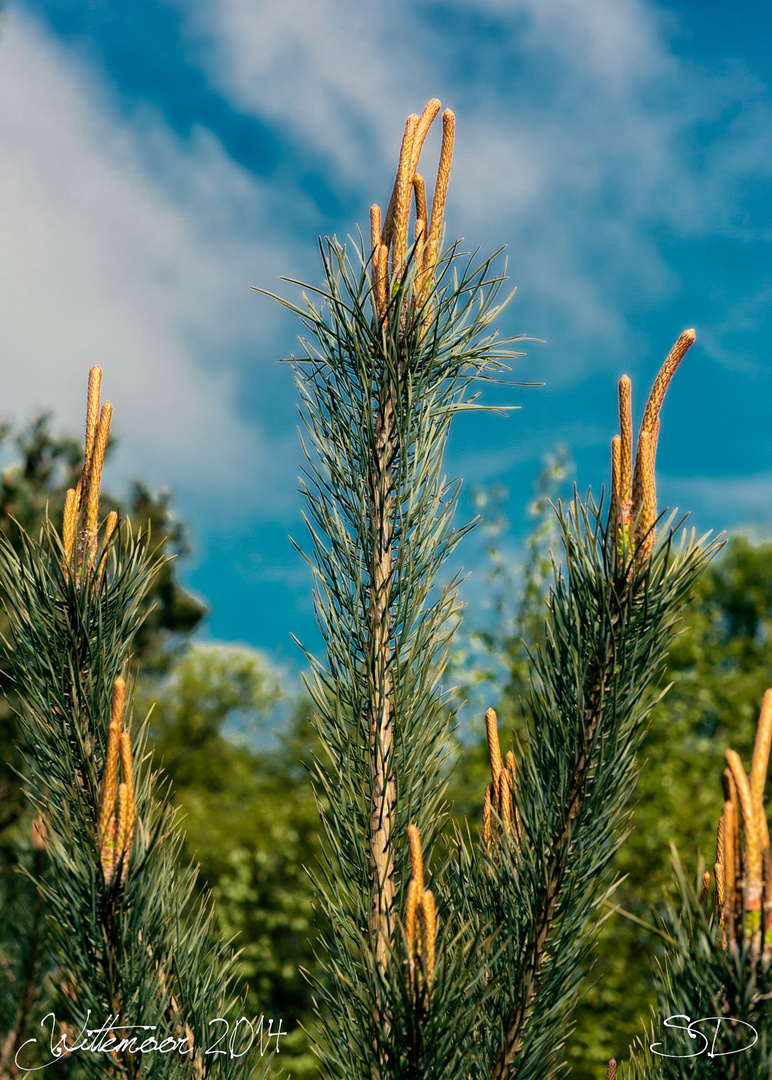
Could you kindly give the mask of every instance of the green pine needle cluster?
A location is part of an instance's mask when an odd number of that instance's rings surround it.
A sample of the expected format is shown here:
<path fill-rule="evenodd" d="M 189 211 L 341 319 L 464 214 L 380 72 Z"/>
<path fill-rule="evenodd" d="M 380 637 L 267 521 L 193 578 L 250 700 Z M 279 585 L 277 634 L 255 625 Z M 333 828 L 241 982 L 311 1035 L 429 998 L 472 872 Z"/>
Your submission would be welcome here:
<path fill-rule="evenodd" d="M 324 918 L 319 944 L 327 975 L 318 985 L 321 1065 L 326 1076 L 356 1078 L 548 1077 L 563 1070 L 562 1051 L 598 924 L 597 911 L 611 888 L 605 871 L 624 835 L 637 773 L 636 756 L 683 607 L 715 546 L 687 538 L 677 547 L 671 527 L 655 545 L 654 459 L 660 402 L 672 373 L 695 335 L 683 334 L 660 373 L 644 419 L 633 482 L 630 424 L 615 441 L 614 497 L 608 525 L 590 497 L 558 511 L 565 552 L 551 591 L 544 646 L 532 655 L 526 741 L 502 772 L 497 736 L 484 834 L 476 843 L 459 836 L 442 868 L 432 862 L 443 825 L 450 698 L 441 685 L 451 633 L 458 614 L 457 579 L 439 585 L 443 564 L 468 527 L 452 526 L 458 488 L 442 477 L 442 459 L 452 418 L 462 407 L 481 407 L 466 395 L 473 380 L 501 371 L 502 359 L 490 330 L 502 281 L 487 261 L 476 267 L 451 249 L 428 280 L 422 244 L 427 219 L 422 178 L 415 174 L 416 240 L 406 249 L 408 201 L 422 136 L 440 104 L 429 102 L 422 118 L 409 117 L 384 231 L 377 206 L 371 213 L 373 258 L 360 251 L 358 267 L 334 239 L 321 244 L 325 281 L 301 307 L 287 303 L 313 336 L 296 362 L 307 466 L 304 482 L 317 617 L 326 645 L 326 663 L 310 657 L 316 728 L 323 750 L 312 771 L 324 829 L 324 860 L 315 883 Z M 408 825 L 423 846 L 431 890 L 408 861 Z M 447 181 L 452 114 L 446 112 L 438 188 Z"/>
<path fill-rule="evenodd" d="M 769 836 L 764 797 L 772 738 L 772 689 L 767 689 L 762 703 L 749 776 L 735 750 L 726 749 L 723 782 L 725 800 L 716 835 L 716 859 L 711 876 L 700 857 L 697 884 L 691 882 L 671 840 L 675 892 L 668 897 L 660 931 L 665 942 L 664 957 L 655 965 L 659 1012 L 655 1014 L 646 1042 L 639 1040 L 628 1073 L 631 1080 L 652 1074 L 666 1078 L 688 1075 L 712 1080 L 766 1076 L 772 1071 L 772 1050 L 767 1029 L 772 1018 L 772 892 Z"/>
<path fill-rule="evenodd" d="M 36 901 L 45 920 L 52 965 L 46 992 L 55 1015 L 26 1046 L 9 1046 L 8 1068 L 40 1066 L 61 1057 L 74 1077 L 204 1078 L 215 1069 L 225 1077 L 255 1075 L 255 1052 L 241 1058 L 205 1053 L 222 1031 L 209 1026 L 216 1016 L 238 1021 L 240 1003 L 232 998 L 234 959 L 231 947 L 215 932 L 209 903 L 191 903 L 196 868 L 178 866 L 182 833 L 158 774 L 150 771 L 145 725 L 122 718 L 121 757 L 124 780 L 117 804 L 117 834 L 106 829 L 112 730 L 117 686 L 123 686 L 134 641 L 142 623 L 147 593 L 161 562 L 148 551 L 149 536 L 135 534 L 127 521 L 110 535 L 111 520 L 89 547 L 87 533 L 68 545 L 65 520 L 65 540 L 46 522 L 37 541 L 22 533 L 17 549 L 4 537 L 0 538 L 0 586 L 5 594 L 10 640 L 6 643 L 15 703 L 23 734 L 25 791 L 39 814 L 32 846 L 45 853 L 48 869 L 37 878 Z M 87 1031 L 114 1024 L 114 1039 L 104 1051 L 66 1049 L 89 1043 Z M 134 1044 L 115 1051 L 121 1040 L 135 1037 Z"/>
<path fill-rule="evenodd" d="M 393 726 L 393 739 L 381 765 L 396 794 L 389 829 L 393 847 L 393 878 L 404 879 L 408 823 L 417 824 L 428 860 L 444 819 L 443 795 L 449 724 L 448 695 L 440 688 L 450 637 L 458 613 L 457 578 L 438 588 L 436 575 L 467 529 L 452 526 L 458 485 L 447 483 L 442 473 L 442 456 L 453 414 L 478 405 L 466 396 L 473 380 L 500 369 L 510 356 L 487 330 L 501 307 L 496 303 L 503 279 L 492 271 L 490 259 L 477 266 L 453 252 L 443 260 L 435 289 L 434 316 L 427 332 L 415 311 L 410 315 L 410 272 L 394 294 L 386 322 L 380 325 L 371 313 L 371 290 L 365 257 L 356 270 L 342 247 L 329 240 L 323 251 L 326 285 L 317 291 L 322 305 L 295 309 L 317 340 L 296 363 L 309 461 L 304 486 L 312 545 L 316 610 L 327 647 L 327 666 L 312 660 L 317 730 L 327 757 L 313 769 L 327 843 L 318 891 L 332 930 L 323 944 L 331 977 L 320 991 L 327 998 L 325 1060 L 337 1063 L 336 1075 L 364 1075 L 373 1057 L 400 1069 L 413 1050 L 393 1042 L 401 1027 L 394 1010 L 409 1003 L 397 930 L 397 908 L 404 908 L 404 895 L 388 913 L 390 962 L 381 964 L 368 927 L 372 927 L 373 809 L 377 784 L 372 731 L 368 730 L 382 686 L 388 685 L 388 724 Z M 373 628 L 375 602 L 388 614 L 389 630 L 385 648 Z M 389 459 L 374 467 L 383 438 L 382 416 L 389 409 Z M 387 546 L 391 566 L 376 600 L 377 560 Z M 453 1055 L 442 1038 L 436 1052 L 445 1069 Z"/>
<path fill-rule="evenodd" d="M 638 1039 L 625 1072 L 626 1080 L 682 1080 L 685 1076 L 697 1080 L 757 1080 L 772 1074 L 772 967 L 754 955 L 750 940 L 733 949 L 725 947 L 719 909 L 714 896 L 706 897 L 703 885 L 704 863 L 700 859 L 694 880 L 672 848 L 675 894 L 668 895 L 661 927 L 666 943 L 664 956 L 655 966 L 657 1001 L 644 1039 Z"/>
<path fill-rule="evenodd" d="M 669 646 L 679 628 L 679 615 L 712 551 L 693 538 L 674 547 L 674 531 L 668 528 L 650 560 L 638 563 L 618 553 L 615 528 L 603 525 L 600 508 L 576 496 L 568 508 L 557 508 L 564 549 L 548 601 L 545 642 L 530 658 L 530 689 L 524 704 L 527 733 L 517 756 L 516 828 L 502 828 L 488 851 L 462 848 L 454 883 L 453 905 L 467 919 L 487 922 L 503 945 L 489 975 L 498 988 L 488 1001 L 478 1038 L 480 1051 L 474 1077 L 545 1078 L 562 1071 L 561 1049 L 571 1031 L 571 1018 L 582 978 L 586 975 L 597 925 L 595 913 L 610 891 L 607 866 L 624 837 L 638 770 L 636 755 L 647 726 Z"/>

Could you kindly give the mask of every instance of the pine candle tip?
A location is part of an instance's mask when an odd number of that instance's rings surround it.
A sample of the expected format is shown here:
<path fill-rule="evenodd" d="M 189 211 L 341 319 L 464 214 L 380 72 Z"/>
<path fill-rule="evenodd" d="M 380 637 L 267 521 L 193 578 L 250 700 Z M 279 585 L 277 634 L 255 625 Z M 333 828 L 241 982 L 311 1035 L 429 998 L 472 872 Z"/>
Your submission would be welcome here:
<path fill-rule="evenodd" d="M 111 713 L 111 728 L 114 726 L 119 733 L 122 729 L 126 698 L 126 682 L 120 675 L 114 680 Z"/>
<path fill-rule="evenodd" d="M 766 690 L 762 702 L 757 729 L 750 774 L 751 789 L 753 798 L 758 807 L 759 813 L 763 815 L 763 806 L 770 751 L 772 744 L 772 691 Z"/>
<path fill-rule="evenodd" d="M 125 705 L 126 693 L 126 683 L 123 677 L 119 676 L 114 680 L 113 687 L 112 716 L 111 721 L 122 726 L 123 713 Z"/>
<path fill-rule="evenodd" d="M 498 785 L 498 780 L 502 770 L 502 761 L 498 733 L 496 712 L 491 708 L 486 711 L 486 730 L 492 776 L 495 790 Z"/>
<path fill-rule="evenodd" d="M 411 823 L 407 828 L 409 848 L 411 860 L 412 876 L 423 889 L 423 867 L 420 837 L 419 832 L 415 824 Z"/>

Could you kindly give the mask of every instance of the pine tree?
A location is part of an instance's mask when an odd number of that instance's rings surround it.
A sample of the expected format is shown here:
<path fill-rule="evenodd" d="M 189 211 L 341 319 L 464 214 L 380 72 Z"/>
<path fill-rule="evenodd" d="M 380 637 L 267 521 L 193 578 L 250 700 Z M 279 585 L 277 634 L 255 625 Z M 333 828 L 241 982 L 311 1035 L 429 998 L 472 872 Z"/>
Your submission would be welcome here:
<path fill-rule="evenodd" d="M 666 941 L 664 959 L 656 968 L 658 1000 L 648 1039 L 631 1054 L 629 1078 L 657 1076 L 674 1080 L 687 1076 L 708 1080 L 747 1080 L 772 1076 L 772 1045 L 768 1035 L 772 1018 L 772 877 L 769 832 L 764 802 L 772 733 L 772 688 L 764 694 L 749 775 L 736 751 L 727 748 L 722 780 L 725 800 L 717 829 L 716 858 L 712 876 L 700 859 L 696 881 L 692 880 L 673 847 L 675 897 L 670 897 L 661 928 Z"/>
<path fill-rule="evenodd" d="M 58 435 L 53 431 L 50 414 L 41 413 L 15 432 L 10 424 L 0 426 L 0 444 L 11 460 L 0 472 L 0 531 L 20 553 L 22 531 L 36 536 L 47 515 L 58 530 L 61 528 L 66 489 L 77 486 L 83 459 L 82 441 L 72 435 Z M 144 674 L 164 668 L 182 639 L 200 623 L 207 609 L 180 585 L 176 558 L 164 559 L 145 599 L 146 612 L 132 650 L 134 670 L 141 664 Z M 18 834 L 23 826 L 19 820 L 26 808 L 20 789 L 16 748 L 19 738 L 15 715 L 6 697 L 10 691 L 5 674 L 5 652 L 0 646 L 0 879 L 8 879 L 17 861 Z M 155 546 L 167 556 L 182 556 L 190 550 L 186 529 L 172 511 L 168 492 L 154 493 L 145 482 L 134 482 L 126 504 L 133 519 L 151 525 Z M 119 511 L 121 501 L 103 489 L 100 493 L 100 512 Z M 0 610 L 0 631 L 7 632 L 4 616 Z M 109 458 L 113 439 L 108 439 L 105 458 Z M 25 823 L 24 833 L 29 834 L 29 826 Z"/>
<path fill-rule="evenodd" d="M 692 871 L 690 853 L 704 851 L 712 865 L 716 833 L 717 800 L 727 740 L 743 759 L 752 760 L 759 704 L 768 680 L 767 661 L 772 608 L 772 544 L 735 534 L 701 578 L 694 597 L 684 612 L 685 629 L 670 649 L 667 664 L 672 687 L 655 708 L 642 752 L 646 762 L 638 783 L 630 836 L 613 860 L 616 873 L 624 877 L 609 903 L 610 917 L 601 930 L 591 985 L 577 1008 L 575 1031 L 565 1048 L 574 1078 L 597 1080 L 602 1056 L 628 1059 L 628 1047 L 640 1037 L 642 1020 L 649 1018 L 652 999 L 652 956 L 660 956 L 663 946 L 655 912 L 664 914 L 663 887 L 667 887 L 673 840 Z M 540 642 L 537 624 L 544 606 L 540 576 L 533 576 L 534 559 L 528 558 L 519 581 L 516 567 L 503 556 L 497 539 L 504 531 L 494 491 L 485 503 L 487 528 L 492 531 L 490 579 L 494 586 L 494 632 L 486 632 L 479 664 L 486 662 L 485 679 L 494 688 L 505 687 L 496 707 L 500 720 L 522 737 L 520 721 L 527 683 L 527 654 L 522 639 Z M 487 759 L 484 733 L 463 756 L 450 782 L 455 815 L 475 817 Z M 467 659 L 461 675 L 468 681 L 476 669 Z M 548 506 L 550 517 L 540 520 L 537 537 L 555 516 Z M 657 1008 L 657 1038 L 661 1038 L 663 1013 Z M 492 675 L 499 670 L 509 677 L 497 684 Z M 537 572 L 547 550 L 546 544 L 538 555 Z M 536 602 L 526 605 L 519 600 L 532 594 Z M 554 503 L 562 493 L 559 489 L 550 495 Z M 543 484 L 545 473 L 537 480 L 537 492 Z M 518 610 L 517 619 L 504 617 Z"/>
<path fill-rule="evenodd" d="M 196 869 L 177 865 L 182 833 L 157 775 L 148 768 L 145 725 L 131 719 L 130 655 L 146 610 L 145 599 L 161 560 L 149 548 L 150 537 L 137 533 L 113 511 L 101 525 L 98 520 L 100 482 L 112 409 L 109 401 L 99 408 L 101 371 L 94 367 L 89 378 L 85 462 L 78 486 L 67 491 L 61 536 L 48 521 L 36 540 L 23 533 L 19 551 L 4 538 L 0 572 L 10 630 L 9 664 L 24 740 L 24 776 L 27 794 L 38 814 L 33 847 L 48 866 L 35 879 L 32 902 L 43 906 L 55 965 L 47 992 L 53 1010 L 35 1039 L 23 1038 L 29 1002 L 21 1002 L 0 1047 L 4 1075 L 67 1058 L 71 1077 L 206 1077 L 216 1065 L 226 1076 L 254 1075 L 257 1050 L 237 1057 L 249 1042 L 249 1021 L 239 1019 L 238 1002 L 229 1000 L 234 960 L 230 947 L 215 934 L 209 905 L 189 903 Z M 221 1025 L 234 1023 L 230 1042 Z"/>
<path fill-rule="evenodd" d="M 326 1057 L 337 1062 L 338 1075 L 369 1075 L 373 1059 L 381 1070 L 399 1068 L 405 1053 L 415 1053 L 398 1039 L 419 984 L 428 988 L 430 976 L 420 974 L 420 953 L 434 947 L 430 891 L 421 889 L 406 945 L 417 958 L 409 970 L 394 958 L 399 947 L 396 884 L 404 877 L 408 856 L 408 824 L 415 825 L 412 860 L 417 890 L 421 875 L 418 832 L 425 852 L 430 853 L 443 823 L 443 771 L 448 729 L 446 696 L 439 685 L 452 623 L 458 609 L 455 581 L 437 589 L 436 574 L 465 531 L 451 526 L 458 486 L 447 484 L 439 470 L 453 413 L 478 406 L 464 396 L 474 378 L 501 367 L 507 355 L 485 331 L 497 314 L 496 300 L 502 281 L 488 260 L 478 265 L 453 251 L 441 259 L 439 249 L 454 130 L 453 113 L 443 115 L 443 144 L 430 217 L 417 164 L 422 142 L 441 105 L 435 100 L 408 122 L 394 192 L 383 222 L 377 205 L 371 215 L 372 258 L 361 257 L 358 268 L 335 240 L 322 245 L 326 284 L 317 291 L 323 306 L 295 309 L 318 342 L 297 365 L 310 463 L 305 489 L 316 573 L 316 611 L 327 645 L 327 667 L 312 661 L 317 730 L 327 756 L 313 770 L 327 843 L 318 892 L 330 929 L 322 944 L 331 978 L 318 989 L 328 1000 L 325 1035 Z M 443 1070 L 456 1060 L 462 1040 L 458 1032 L 435 1051 Z M 414 193 L 417 207 L 416 240 L 408 249 L 408 209 Z M 461 995 L 459 950 L 451 981 Z"/>
<path fill-rule="evenodd" d="M 325 751 L 313 770 L 325 835 L 325 859 L 316 888 L 329 928 L 319 939 L 328 977 L 318 988 L 323 1034 L 318 1048 L 324 1073 L 331 1077 L 544 1078 L 561 1072 L 561 1052 L 597 925 L 597 910 L 610 887 L 605 871 L 624 834 L 637 772 L 636 756 L 680 612 L 713 548 L 686 538 L 677 546 L 672 520 L 658 530 L 654 469 L 660 409 L 669 380 L 695 337 L 682 334 L 662 368 L 647 405 L 633 458 L 629 379 L 620 384 L 621 431 L 612 444 L 612 500 L 607 519 L 590 495 L 557 510 L 564 551 L 550 595 L 544 647 L 532 653 L 526 742 L 502 760 L 495 713 L 486 714 L 492 777 L 484 796 L 484 831 L 479 843 L 459 835 L 443 868 L 434 859 L 445 817 L 443 764 L 453 710 L 441 684 L 450 636 L 458 612 L 457 579 L 440 585 L 442 565 L 466 530 L 451 524 L 458 488 L 442 478 L 442 457 L 452 416 L 478 402 L 465 396 L 473 380 L 500 369 L 506 356 L 489 330 L 502 280 L 488 259 L 477 266 L 452 247 L 443 256 L 440 244 L 454 129 L 453 113 L 443 113 L 443 141 L 431 215 L 417 166 L 425 134 L 441 108 L 436 100 L 407 122 L 392 196 L 383 221 L 377 205 L 371 211 L 370 253 L 360 250 L 358 264 L 335 239 L 321 244 L 326 281 L 305 308 L 292 306 L 312 335 L 296 365 L 306 433 L 306 494 L 317 617 L 326 644 L 326 663 L 312 659 L 317 731 Z M 414 240 L 407 240 L 412 199 L 416 200 Z"/>

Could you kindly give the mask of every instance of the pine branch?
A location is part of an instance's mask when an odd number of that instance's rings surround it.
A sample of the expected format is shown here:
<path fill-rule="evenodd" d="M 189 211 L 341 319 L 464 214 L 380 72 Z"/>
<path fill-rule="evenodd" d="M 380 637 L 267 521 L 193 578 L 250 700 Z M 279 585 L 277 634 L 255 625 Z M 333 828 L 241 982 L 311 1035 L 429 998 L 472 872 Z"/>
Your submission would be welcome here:
<path fill-rule="evenodd" d="M 39 814 L 51 874 L 38 881 L 60 974 L 58 1011 L 64 1042 L 82 1077 L 204 1078 L 219 1058 L 205 1055 L 210 1019 L 228 1014 L 234 971 L 232 951 L 216 934 L 209 905 L 191 903 L 196 869 L 177 865 L 182 835 L 159 777 L 148 769 L 147 723 L 133 730 L 126 674 L 132 645 L 146 611 L 145 599 L 159 562 L 148 550 L 147 540 L 112 514 L 99 526 L 99 485 L 111 407 L 99 408 L 99 370 L 91 371 L 86 433 L 86 459 L 80 483 L 67 494 L 62 538 L 46 523 L 37 542 L 22 533 L 19 554 L 3 539 L 0 575 L 12 636 L 10 663 L 25 740 L 24 767 L 27 794 Z M 134 1031 L 116 1033 L 113 1052 L 73 1051 L 76 1033 L 105 1022 Z M 176 1042 L 176 1051 L 137 1053 L 129 1038 L 144 1026 Z M 248 1061 L 229 1058 L 221 1064 L 225 1076 L 244 1076 Z"/>
<path fill-rule="evenodd" d="M 560 1049 L 570 1031 L 571 1014 L 597 925 L 594 914 L 608 892 L 603 873 L 623 837 L 637 774 L 636 757 L 672 636 L 677 632 L 680 612 L 715 546 L 684 540 L 676 550 L 671 526 L 657 546 L 652 444 L 646 425 L 639 439 L 639 483 L 632 485 L 631 442 L 624 437 L 629 393 L 620 394 L 622 435 L 613 441 L 613 499 L 607 524 L 591 498 L 557 509 L 564 546 L 564 568 L 556 567 L 543 647 L 531 654 L 531 688 L 526 705 L 528 732 L 516 786 L 513 755 L 503 769 L 494 719 L 489 716 L 492 780 L 485 797 L 484 849 L 476 867 L 474 858 L 460 846 L 454 882 L 454 900 L 460 918 L 490 918 L 505 946 L 490 974 L 499 991 L 490 999 L 483 1036 L 486 1050 L 474 1075 L 484 1077 L 544 1078 L 561 1070 Z M 655 385 L 656 411 L 645 413 L 655 428 L 664 390 L 661 376 Z M 663 370 L 673 371 L 672 352 Z M 627 488 L 620 476 L 631 477 Z"/>
<path fill-rule="evenodd" d="M 303 484 L 316 584 L 315 609 L 326 646 L 326 665 L 311 658 L 316 725 L 326 756 L 313 770 L 326 838 L 325 861 L 316 884 L 332 930 L 320 941 L 330 981 L 319 989 L 325 1003 L 323 1061 L 329 1075 L 385 1077 L 454 1074 L 467 1070 L 471 1047 L 446 1023 L 451 1000 L 457 1016 L 472 1019 L 484 994 L 465 998 L 479 938 L 467 931 L 446 935 L 429 900 L 415 909 L 436 931 L 435 974 L 424 971 L 420 985 L 410 973 L 415 940 L 401 930 L 398 916 L 409 904 L 405 857 L 408 825 L 417 829 L 427 864 L 444 818 L 442 766 L 447 753 L 448 697 L 439 686 L 458 606 L 455 579 L 441 588 L 435 582 L 444 562 L 466 530 L 452 525 L 458 487 L 442 477 L 442 457 L 453 415 L 477 404 L 465 396 L 473 380 L 502 369 L 509 356 L 486 330 L 500 309 L 496 300 L 503 279 L 491 272 L 491 259 L 476 265 L 455 252 L 438 255 L 454 127 L 452 113 L 445 112 L 438 179 L 429 218 L 423 181 L 417 171 L 421 143 L 440 106 L 436 100 L 407 122 L 394 189 L 383 224 L 378 206 L 371 211 L 371 254 L 354 267 L 344 248 L 329 239 L 321 245 L 326 280 L 320 288 L 305 287 L 306 308 L 292 306 L 315 341 L 302 341 L 305 356 L 296 362 L 308 465 Z M 416 234 L 408 243 L 410 201 L 416 195 Z"/>
<path fill-rule="evenodd" d="M 747 776 L 742 761 L 732 749 L 726 751 L 727 768 L 723 778 L 726 798 L 718 827 L 713 880 L 700 857 L 695 881 L 691 879 L 671 844 L 675 895 L 667 897 L 662 932 L 668 942 L 663 960 L 655 968 L 659 1008 L 645 1043 L 631 1049 L 629 1078 L 648 1076 L 655 1067 L 663 1078 L 678 1080 L 685 1076 L 715 1080 L 746 1080 L 771 1074 L 772 1052 L 767 1034 L 772 1017 L 772 879 L 767 818 L 764 803 L 772 730 L 772 689 L 768 689 L 762 703 L 750 772 Z M 677 1023 L 665 1024 L 669 1017 L 678 1017 Z"/>
<path fill-rule="evenodd" d="M 576 741 L 569 737 L 560 786 L 560 810 L 539 879 L 534 931 L 526 950 L 518 1001 L 492 1074 L 496 1080 L 508 1075 L 528 1075 L 527 1058 L 516 1071 L 509 1073 L 522 1050 L 526 1025 L 540 995 L 543 969 L 549 947 L 555 968 L 576 969 L 582 952 L 563 964 L 557 953 L 562 935 L 555 920 L 572 921 L 562 894 L 571 889 L 570 903 L 578 910 L 592 901 L 593 881 L 618 846 L 635 778 L 635 751 L 643 734 L 647 708 L 641 708 L 641 696 L 660 671 L 678 612 L 687 598 L 706 560 L 698 545 L 679 553 L 671 560 L 671 533 L 653 560 L 656 507 L 653 485 L 653 442 L 648 439 L 649 430 L 658 431 L 657 416 L 667 382 L 661 374 L 652 393 L 657 408 L 647 410 L 639 439 L 632 508 L 624 492 L 614 500 L 607 530 L 600 530 L 600 513 L 591 506 L 589 515 L 575 501 L 571 518 L 561 521 L 565 539 L 569 590 L 558 589 L 551 605 L 553 622 L 544 654 L 533 661 L 540 692 L 547 691 L 553 717 L 573 711 L 579 721 Z M 593 875 L 572 873 L 571 863 L 581 842 L 598 852 Z M 582 838 L 583 817 L 591 827 L 594 808 L 586 800 L 597 801 L 605 789 L 611 801 L 599 815 L 603 828 Z M 534 784 L 549 776 L 549 766 L 532 738 L 529 748 L 535 759 L 529 770 Z M 693 337 L 692 331 L 682 337 L 663 368 L 668 379 Z M 535 720 L 545 709 L 532 693 L 531 705 Z M 630 686 L 636 687 L 637 700 L 630 700 Z M 581 642 L 588 630 L 595 640 Z M 545 735 L 537 724 L 539 744 Z M 567 681 L 558 673 L 570 671 Z"/>
<path fill-rule="evenodd" d="M 392 833 L 396 789 L 394 771 L 393 692 L 391 654 L 391 611 L 389 601 L 390 584 L 393 568 L 393 524 L 395 496 L 392 468 L 396 456 L 395 437 L 395 399 L 400 393 L 400 385 L 393 385 L 387 371 L 379 393 L 370 489 L 372 526 L 371 565 L 369 571 L 371 598 L 369 619 L 370 661 L 369 713 L 368 720 L 371 774 L 373 779 L 370 849 L 371 869 L 371 929 L 377 962 L 383 972 L 391 940 L 395 884 Z"/>

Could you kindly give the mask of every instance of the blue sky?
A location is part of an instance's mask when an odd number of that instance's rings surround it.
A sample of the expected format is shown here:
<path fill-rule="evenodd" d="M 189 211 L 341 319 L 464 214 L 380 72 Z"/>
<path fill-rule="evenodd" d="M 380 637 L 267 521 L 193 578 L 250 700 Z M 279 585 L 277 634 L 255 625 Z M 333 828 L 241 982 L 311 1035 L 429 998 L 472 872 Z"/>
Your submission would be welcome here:
<path fill-rule="evenodd" d="M 134 0 L 8 0 L 0 34 L 0 338 L 4 367 L 1 412 L 20 421 L 37 408 L 54 408 L 61 429 L 79 430 L 88 368 L 100 363 L 120 442 L 109 482 L 117 490 L 134 475 L 171 488 L 196 546 L 182 577 L 212 605 L 206 636 L 252 643 L 281 659 L 299 659 L 290 632 L 316 647 L 308 572 L 286 537 L 304 540 L 297 484 L 300 456 L 292 372 L 275 361 L 297 349 L 294 320 L 249 285 L 293 293 L 279 275 L 318 281 L 317 234 L 346 235 L 367 222 L 368 206 L 388 199 L 405 117 L 436 95 L 457 114 L 457 142 L 446 217 L 449 235 L 485 252 L 506 244 L 516 297 L 500 324 L 504 334 L 526 333 L 547 342 L 530 344 L 511 377 L 546 386 L 492 392 L 487 399 L 522 404 L 512 416 L 459 417 L 446 466 L 470 485 L 507 484 L 512 532 L 505 542 L 514 559 L 527 526 L 522 517 L 540 461 L 560 443 L 572 450 L 581 488 L 606 481 L 618 376 L 629 373 L 639 411 L 664 354 L 683 328 L 695 326 L 698 340 L 673 382 L 663 414 L 658 465 L 660 504 L 691 510 L 698 528 L 768 527 L 772 518 L 772 316 L 772 92 L 772 9 L 769 4 L 630 0 L 473 0 L 454 3 L 354 0 Z M 461 559 L 472 572 L 464 591 L 473 612 L 479 603 L 483 569 L 480 538 L 469 541 Z"/>

